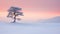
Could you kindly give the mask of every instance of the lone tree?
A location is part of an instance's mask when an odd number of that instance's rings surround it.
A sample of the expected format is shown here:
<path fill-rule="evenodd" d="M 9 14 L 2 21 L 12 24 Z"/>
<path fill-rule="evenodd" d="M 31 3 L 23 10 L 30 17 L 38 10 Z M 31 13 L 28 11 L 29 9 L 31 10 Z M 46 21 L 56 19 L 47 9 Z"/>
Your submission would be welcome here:
<path fill-rule="evenodd" d="M 8 11 L 9 12 L 7 17 L 13 18 L 14 19 L 13 23 L 15 23 L 17 19 L 16 17 L 20 15 L 21 16 L 23 16 L 23 12 L 21 12 L 22 8 L 14 7 L 13 6 L 9 8 Z"/>

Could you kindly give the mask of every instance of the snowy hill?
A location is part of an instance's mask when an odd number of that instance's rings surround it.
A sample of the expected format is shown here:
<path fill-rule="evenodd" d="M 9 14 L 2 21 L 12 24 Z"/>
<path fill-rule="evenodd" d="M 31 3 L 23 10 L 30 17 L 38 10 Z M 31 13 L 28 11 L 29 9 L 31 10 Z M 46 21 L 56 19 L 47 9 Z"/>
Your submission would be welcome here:
<path fill-rule="evenodd" d="M 36 23 L 32 24 L 26 23 L 6 23 L 0 22 L 0 34 L 60 34 L 60 23 Z"/>
<path fill-rule="evenodd" d="M 43 23 L 60 23 L 60 16 L 56 17 L 48 19 L 38 21 L 38 22 Z"/>

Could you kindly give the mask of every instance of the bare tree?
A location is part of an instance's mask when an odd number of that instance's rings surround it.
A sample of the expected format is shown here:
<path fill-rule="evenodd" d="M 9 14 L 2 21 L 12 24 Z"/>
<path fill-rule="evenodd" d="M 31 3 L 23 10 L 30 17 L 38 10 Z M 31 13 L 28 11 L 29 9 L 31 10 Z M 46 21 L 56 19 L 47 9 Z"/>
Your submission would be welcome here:
<path fill-rule="evenodd" d="M 21 16 L 23 16 L 23 12 L 21 12 L 22 8 L 14 7 L 13 6 L 9 8 L 8 11 L 9 12 L 7 17 L 13 18 L 14 19 L 13 23 L 15 23 L 17 18 L 16 17 L 20 15 Z"/>

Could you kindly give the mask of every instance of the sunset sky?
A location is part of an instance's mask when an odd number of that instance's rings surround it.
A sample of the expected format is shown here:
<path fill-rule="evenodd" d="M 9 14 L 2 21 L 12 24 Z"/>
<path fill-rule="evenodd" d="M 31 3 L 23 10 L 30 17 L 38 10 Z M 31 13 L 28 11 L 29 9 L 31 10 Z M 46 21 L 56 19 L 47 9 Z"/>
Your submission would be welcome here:
<path fill-rule="evenodd" d="M 33 20 L 46 19 L 58 16 L 60 16 L 60 0 L 0 0 L 0 21 L 3 20 L 3 21 L 7 21 L 8 19 L 6 17 L 8 13 L 7 10 L 12 6 L 21 7 L 22 9 L 22 11 L 24 14 L 25 15 L 19 18 L 22 18 L 22 20 Z"/>

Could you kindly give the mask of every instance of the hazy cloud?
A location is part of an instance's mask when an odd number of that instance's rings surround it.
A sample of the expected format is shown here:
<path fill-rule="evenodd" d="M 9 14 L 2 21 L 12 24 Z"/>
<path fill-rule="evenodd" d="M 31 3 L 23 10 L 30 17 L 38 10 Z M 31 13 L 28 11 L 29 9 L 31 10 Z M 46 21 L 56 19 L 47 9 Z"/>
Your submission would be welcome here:
<path fill-rule="evenodd" d="M 15 6 L 19 6 L 23 8 L 25 11 L 26 9 L 30 11 L 31 9 L 31 11 L 35 11 L 46 10 L 53 10 L 60 11 L 60 0 L 0 0 L 0 9 L 6 9 L 11 6 L 14 5 Z"/>

